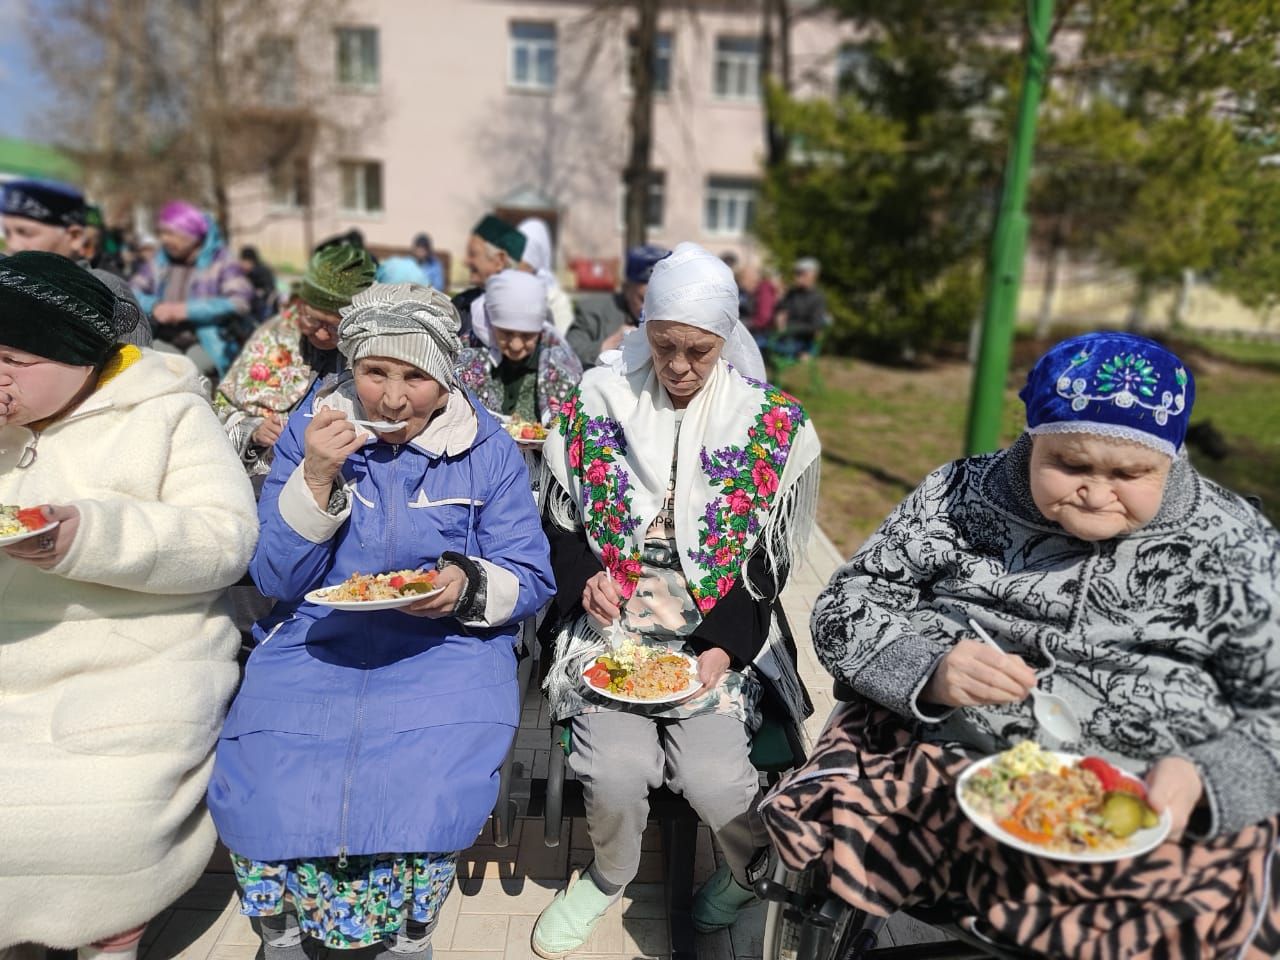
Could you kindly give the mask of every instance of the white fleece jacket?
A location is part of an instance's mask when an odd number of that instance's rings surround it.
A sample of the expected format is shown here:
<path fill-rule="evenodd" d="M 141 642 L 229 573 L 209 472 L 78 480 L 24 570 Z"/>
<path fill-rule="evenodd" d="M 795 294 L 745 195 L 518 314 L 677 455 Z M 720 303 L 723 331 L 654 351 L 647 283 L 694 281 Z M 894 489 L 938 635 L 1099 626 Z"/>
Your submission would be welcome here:
<path fill-rule="evenodd" d="M 184 358 L 144 351 L 143 357 L 38 436 L 22 427 L 0 427 L 0 504 L 73 504 L 81 511 L 80 527 L 67 557 L 49 573 L 0 553 L 0 948 L 23 941 L 70 949 L 132 928 L 157 915 L 196 881 L 211 855 L 216 834 L 202 803 L 219 728 L 237 681 L 238 634 L 222 607 L 221 594 L 247 567 L 258 533 L 251 485 L 205 397 L 195 367 Z"/>

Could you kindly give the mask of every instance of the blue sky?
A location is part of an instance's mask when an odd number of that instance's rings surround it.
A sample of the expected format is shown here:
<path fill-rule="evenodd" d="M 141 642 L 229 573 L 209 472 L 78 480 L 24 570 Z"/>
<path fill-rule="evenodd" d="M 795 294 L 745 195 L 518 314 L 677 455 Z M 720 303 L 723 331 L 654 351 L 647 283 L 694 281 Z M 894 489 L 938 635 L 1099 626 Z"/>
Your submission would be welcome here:
<path fill-rule="evenodd" d="M 40 139 L 38 126 L 31 124 L 39 115 L 41 105 L 47 98 L 36 72 L 24 31 L 22 13 L 24 0 L 0 0 L 0 135 L 19 136 Z"/>

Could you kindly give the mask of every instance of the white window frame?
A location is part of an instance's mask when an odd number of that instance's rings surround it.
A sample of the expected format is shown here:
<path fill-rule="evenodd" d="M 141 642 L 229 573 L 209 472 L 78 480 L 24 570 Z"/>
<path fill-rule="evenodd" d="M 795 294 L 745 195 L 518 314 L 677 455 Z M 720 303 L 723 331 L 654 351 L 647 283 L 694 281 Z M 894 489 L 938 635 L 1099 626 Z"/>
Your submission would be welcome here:
<path fill-rule="evenodd" d="M 337 85 L 340 89 L 348 91 L 370 92 L 378 90 L 381 84 L 381 47 L 379 30 L 375 27 L 363 26 L 341 26 L 334 29 L 335 47 L 335 77 Z M 347 79 L 343 77 L 344 35 L 371 35 L 373 39 L 372 49 L 372 79 Z M 362 60 L 371 49 L 361 43 L 359 52 Z M 364 74 L 369 64 L 362 61 L 360 73 Z"/>
<path fill-rule="evenodd" d="M 673 82 L 674 64 L 674 33 L 668 30 L 659 30 L 655 42 L 654 68 L 655 84 L 653 92 L 654 98 L 664 98 L 669 96 Z M 629 96 L 634 93 L 631 74 L 631 64 L 636 50 L 636 31 L 632 30 L 627 33 L 627 43 L 625 65 L 623 73 L 623 85 L 624 93 Z M 665 59 L 668 83 L 665 88 L 659 88 L 656 84 L 659 66 Z M 663 47 L 664 40 L 666 44 L 665 51 Z"/>
<path fill-rule="evenodd" d="M 651 180 L 646 201 L 646 230 L 657 231 L 665 229 L 666 197 L 666 173 L 662 170 L 650 170 Z M 625 176 L 619 184 L 618 203 L 618 225 L 620 230 L 626 230 L 626 185 Z M 648 214 L 652 212 L 656 193 L 659 218 L 657 222 L 650 220 Z"/>
<path fill-rule="evenodd" d="M 709 236 L 732 238 L 745 236 L 753 224 L 759 193 L 759 182 L 749 178 L 725 176 L 708 176 L 705 187 L 702 220 L 703 232 Z M 713 198 L 716 203 L 717 213 L 714 224 L 710 215 Z"/>
<path fill-rule="evenodd" d="M 712 75 L 712 91 L 714 98 L 721 101 L 740 102 L 758 102 L 760 98 L 760 52 L 758 38 L 732 34 L 724 34 L 716 36 Z M 723 49 L 722 45 L 726 42 L 751 42 L 756 45 L 753 52 Z M 723 64 L 726 74 L 726 87 L 722 90 L 719 83 Z M 735 84 L 732 79 L 735 74 L 742 84 Z"/>
<path fill-rule="evenodd" d="M 381 217 L 387 209 L 386 196 L 385 167 L 381 161 L 355 158 L 346 158 L 338 161 L 339 195 L 341 213 L 346 216 L 369 217 Z M 376 167 L 378 171 L 379 199 L 381 205 L 373 209 L 369 205 L 367 172 L 370 167 Z M 346 172 L 350 167 L 360 171 L 354 183 L 357 204 L 353 206 L 347 203 Z"/>
<path fill-rule="evenodd" d="M 551 93 L 555 89 L 558 78 L 558 31 L 555 23 L 533 20 L 511 20 L 508 25 L 508 85 L 510 89 L 526 92 Z M 533 27 L 550 30 L 550 37 L 518 37 L 516 33 L 519 27 Z M 539 77 L 539 54 L 550 51 L 550 81 L 545 81 Z M 525 77 L 518 76 L 517 62 L 521 51 L 525 53 L 527 72 Z"/>

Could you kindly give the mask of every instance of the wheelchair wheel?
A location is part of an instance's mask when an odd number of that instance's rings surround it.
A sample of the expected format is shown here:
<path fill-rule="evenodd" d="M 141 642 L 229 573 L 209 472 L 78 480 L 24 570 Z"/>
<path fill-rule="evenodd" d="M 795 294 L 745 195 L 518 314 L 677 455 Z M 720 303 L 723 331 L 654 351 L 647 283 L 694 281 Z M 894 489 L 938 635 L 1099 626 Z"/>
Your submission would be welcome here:
<path fill-rule="evenodd" d="M 812 869 L 796 874 L 778 864 L 773 879 L 791 891 L 790 903 L 769 902 L 766 917 L 762 960 L 861 960 L 877 946 L 880 923 L 829 894 L 822 871 Z"/>

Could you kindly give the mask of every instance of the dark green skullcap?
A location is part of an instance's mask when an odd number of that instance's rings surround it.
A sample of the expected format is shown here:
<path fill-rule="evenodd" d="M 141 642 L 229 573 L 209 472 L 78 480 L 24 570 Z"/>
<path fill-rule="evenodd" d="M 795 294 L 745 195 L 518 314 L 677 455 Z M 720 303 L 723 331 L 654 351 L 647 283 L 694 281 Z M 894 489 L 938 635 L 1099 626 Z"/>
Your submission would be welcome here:
<path fill-rule="evenodd" d="M 299 295 L 303 301 L 320 310 L 336 314 L 343 307 L 348 306 L 355 295 L 370 286 L 375 281 L 376 265 L 371 255 L 365 250 L 346 243 L 322 248 L 313 255 L 300 284 Z"/>
<path fill-rule="evenodd" d="M 129 310 L 101 281 L 69 259 L 49 252 L 19 252 L 0 260 L 0 344 L 55 361 L 76 366 L 100 366 L 111 355 Z"/>
<path fill-rule="evenodd" d="M 101 207 L 93 204 L 86 204 L 84 212 L 84 222 L 86 227 L 94 227 L 100 229 L 105 229 L 105 219 Z"/>
<path fill-rule="evenodd" d="M 523 258 L 526 242 L 526 237 L 514 227 L 494 215 L 487 215 L 473 228 L 473 233 L 489 243 L 507 252 L 517 264 Z"/>

